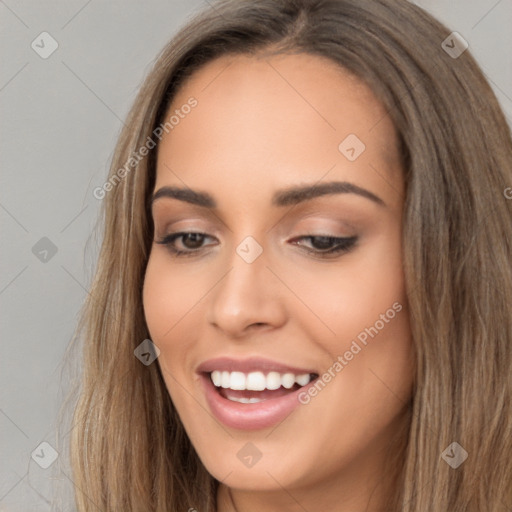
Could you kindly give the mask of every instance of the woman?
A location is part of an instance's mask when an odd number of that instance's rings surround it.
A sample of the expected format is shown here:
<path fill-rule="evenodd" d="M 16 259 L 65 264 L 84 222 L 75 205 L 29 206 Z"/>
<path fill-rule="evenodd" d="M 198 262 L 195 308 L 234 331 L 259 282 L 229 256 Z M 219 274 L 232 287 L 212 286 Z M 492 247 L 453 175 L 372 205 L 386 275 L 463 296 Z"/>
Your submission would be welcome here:
<path fill-rule="evenodd" d="M 83 388 L 72 433 L 72 458 L 78 510 L 169 511 L 337 510 L 366 511 L 502 511 L 512 507 L 512 424 L 510 368 L 512 364 L 512 202 L 507 192 L 512 184 L 512 146 L 510 130 L 492 92 L 462 40 L 412 3 L 392 0 L 258 0 L 217 2 L 193 20 L 165 47 L 139 93 L 117 146 L 108 181 L 94 193 L 104 201 L 105 231 L 97 271 L 80 325 L 85 342 Z"/>

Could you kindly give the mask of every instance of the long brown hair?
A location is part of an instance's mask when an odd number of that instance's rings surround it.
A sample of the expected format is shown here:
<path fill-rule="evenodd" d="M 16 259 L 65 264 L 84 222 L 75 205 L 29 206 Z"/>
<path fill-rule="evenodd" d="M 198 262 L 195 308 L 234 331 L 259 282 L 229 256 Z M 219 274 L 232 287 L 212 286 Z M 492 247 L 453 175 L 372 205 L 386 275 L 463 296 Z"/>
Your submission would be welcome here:
<path fill-rule="evenodd" d="M 406 435 L 407 442 L 398 466 L 397 486 L 390 509 L 403 512 L 500 511 L 512 506 L 512 203 L 505 192 L 512 184 L 512 145 L 510 129 L 492 91 L 468 49 L 455 59 L 441 45 L 451 32 L 417 6 L 404 0 L 224 0 L 214 3 L 188 23 L 162 51 L 141 88 L 118 141 L 109 176 L 110 185 L 102 188 L 103 240 L 94 278 L 81 316 L 74 343 L 83 342 L 83 374 L 71 432 L 71 459 L 78 511 L 169 512 L 189 510 L 215 511 L 216 483 L 203 466 L 190 443 L 172 403 L 157 364 L 146 366 L 134 356 L 134 349 L 149 336 L 142 309 L 142 287 L 154 231 L 147 201 L 155 181 L 156 149 L 131 162 L 159 126 L 178 88 L 197 68 L 221 55 L 301 52 L 326 57 L 366 82 L 385 106 L 399 134 L 406 182 L 403 233 L 404 269 L 416 358 L 414 391 Z M 441 454 L 455 441 L 469 454 L 467 460 L 455 470 Z"/>

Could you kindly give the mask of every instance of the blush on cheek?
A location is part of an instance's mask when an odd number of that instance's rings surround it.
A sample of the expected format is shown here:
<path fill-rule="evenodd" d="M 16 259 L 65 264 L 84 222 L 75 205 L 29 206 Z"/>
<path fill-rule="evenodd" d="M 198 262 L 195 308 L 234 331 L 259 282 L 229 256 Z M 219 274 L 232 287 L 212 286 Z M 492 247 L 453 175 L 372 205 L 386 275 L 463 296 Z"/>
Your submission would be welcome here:
<path fill-rule="evenodd" d="M 163 272 L 158 272 L 158 268 L 149 264 L 144 281 L 143 294 L 143 304 L 146 323 L 154 342 L 158 344 L 162 350 L 172 337 L 181 318 L 185 316 L 187 311 L 186 304 L 180 287 L 169 283 Z"/>

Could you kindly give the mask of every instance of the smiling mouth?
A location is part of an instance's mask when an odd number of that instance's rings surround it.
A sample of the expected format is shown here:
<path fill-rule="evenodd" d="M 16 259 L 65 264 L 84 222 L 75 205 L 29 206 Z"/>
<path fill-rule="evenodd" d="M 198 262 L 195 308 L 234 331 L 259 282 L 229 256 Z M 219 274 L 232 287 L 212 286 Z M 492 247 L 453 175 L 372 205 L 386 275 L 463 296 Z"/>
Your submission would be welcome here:
<path fill-rule="evenodd" d="M 224 398 L 231 401 L 246 404 L 252 404 L 280 398 L 294 392 L 307 385 L 319 376 L 314 373 L 308 373 L 296 374 L 288 372 L 284 373 L 273 371 L 265 373 L 260 371 L 247 373 L 236 371 L 235 372 L 215 370 L 207 374 L 216 391 Z"/>

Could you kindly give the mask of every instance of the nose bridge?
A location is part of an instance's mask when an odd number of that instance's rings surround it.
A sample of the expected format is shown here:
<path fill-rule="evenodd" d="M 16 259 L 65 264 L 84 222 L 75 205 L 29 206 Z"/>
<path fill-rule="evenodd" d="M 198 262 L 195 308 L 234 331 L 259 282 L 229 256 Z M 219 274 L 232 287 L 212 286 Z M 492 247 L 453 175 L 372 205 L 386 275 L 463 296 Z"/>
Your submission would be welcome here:
<path fill-rule="evenodd" d="M 262 245 L 253 236 L 246 236 L 237 246 L 227 261 L 230 268 L 220 281 L 213 292 L 209 308 L 209 322 L 232 335 L 239 335 L 249 326 L 255 324 L 266 324 L 277 326 L 283 323 L 285 319 L 285 311 L 281 293 L 276 288 L 275 277 L 267 268 L 268 261 L 267 254 Z"/>

